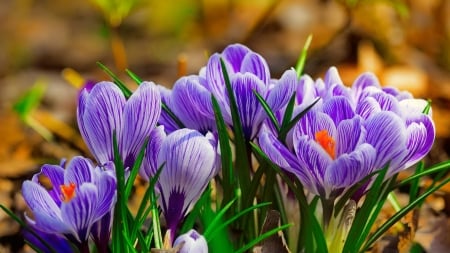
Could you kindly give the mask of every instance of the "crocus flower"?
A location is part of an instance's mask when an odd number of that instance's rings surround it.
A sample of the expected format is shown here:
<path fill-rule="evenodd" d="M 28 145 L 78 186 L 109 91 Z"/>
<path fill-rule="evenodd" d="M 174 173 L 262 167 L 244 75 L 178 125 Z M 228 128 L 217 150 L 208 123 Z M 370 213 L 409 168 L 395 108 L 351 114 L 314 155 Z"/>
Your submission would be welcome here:
<path fill-rule="evenodd" d="M 150 82 L 143 82 L 131 96 L 127 100 L 119 88 L 113 82 L 99 82 L 90 90 L 84 89 L 79 98 L 77 112 L 78 125 L 82 136 L 90 150 L 100 164 L 104 164 L 114 160 L 113 143 L 113 132 L 116 132 L 117 140 L 120 154 L 127 169 L 132 167 L 139 152 L 146 139 L 155 126 L 160 115 L 161 107 L 160 105 L 161 101 L 159 93 L 155 85 Z"/>
<path fill-rule="evenodd" d="M 374 171 L 389 165 L 388 175 L 392 175 L 400 170 L 412 165 L 424 157 L 430 150 L 436 133 L 430 116 L 421 112 L 425 106 L 426 102 L 422 100 L 407 98 L 403 95 L 395 97 L 391 88 L 388 93 L 380 87 L 373 75 L 365 74 L 359 77 L 351 88 L 346 87 L 341 83 L 336 71 L 332 68 L 324 82 L 320 81 L 317 87 L 302 87 L 309 92 L 302 93 L 322 97 L 322 101 L 311 110 L 294 126 L 289 139 L 285 141 L 286 145 L 282 142 L 270 131 L 265 131 L 259 139 L 260 146 L 273 162 L 286 170 L 295 174 L 309 191 L 326 199 L 336 197 Z M 311 101 L 311 98 L 303 97 L 303 101 Z M 420 111 L 418 104 L 423 105 Z"/>
<path fill-rule="evenodd" d="M 182 235 L 181 235 L 175 240 L 174 244 L 174 248 L 178 245 L 183 244 L 178 252 L 181 253 L 206 253 L 208 252 L 208 248 L 207 243 L 204 237 L 195 230 L 191 229 L 186 233 Z"/>
<path fill-rule="evenodd" d="M 154 170 L 162 166 L 162 171 L 158 178 L 157 189 L 160 195 L 159 199 L 162 210 L 167 223 L 167 226 L 171 233 L 171 240 L 173 240 L 176 230 L 180 222 L 193 207 L 196 202 L 200 197 L 210 180 L 214 177 L 217 172 L 216 161 L 216 150 L 209 138 L 210 135 L 205 136 L 197 131 L 189 129 L 181 129 L 173 132 L 162 140 L 156 163 L 152 160 L 154 156 L 146 156 L 146 163 L 154 165 L 145 168 L 152 170 L 144 174 L 149 175 L 153 175 L 157 172 Z M 154 147 L 148 149 L 156 149 Z"/>
<path fill-rule="evenodd" d="M 200 76 L 194 75 L 183 77 L 176 81 L 171 91 L 170 91 L 164 89 L 162 97 L 164 101 L 169 108 L 179 119 L 184 126 L 184 127 L 197 130 L 203 134 L 216 131 L 216 125 L 211 98 L 211 92 L 206 87 L 206 80 Z M 180 128 L 163 110 L 160 122 L 165 126 L 165 130 L 169 133 Z"/>
<path fill-rule="evenodd" d="M 230 103 L 226 89 L 223 73 L 220 60 L 224 61 L 230 79 L 231 85 L 236 101 L 240 120 L 243 128 L 244 136 L 247 140 L 252 140 L 258 133 L 262 123 L 267 117 L 265 112 L 254 93 L 254 90 L 261 95 L 267 102 L 273 111 L 277 111 L 286 105 L 298 82 L 296 74 L 294 70 L 289 70 L 285 72 L 279 80 L 271 80 L 269 68 L 263 57 L 244 46 L 239 44 L 227 46 L 221 54 L 217 53 L 211 56 L 206 67 L 200 74 L 206 78 L 207 84 L 207 88 L 217 99 L 222 111 L 225 120 L 231 127 L 233 124 L 231 114 Z"/>
<path fill-rule="evenodd" d="M 90 234 L 92 226 L 106 214 L 110 212 L 114 205 L 116 197 L 116 180 L 114 176 L 113 167 L 113 163 L 108 163 L 103 167 L 94 167 L 90 160 L 82 157 L 74 157 L 67 165 L 66 169 L 59 165 L 43 165 L 40 173 L 34 175 L 32 179 L 24 182 L 22 188 L 22 193 L 26 202 L 33 214 L 32 218 L 26 214 L 26 219 L 32 227 L 45 233 L 64 236 L 79 247 L 80 252 L 87 252 L 87 241 Z M 51 185 L 45 184 L 41 181 L 41 177 L 46 177 Z"/>

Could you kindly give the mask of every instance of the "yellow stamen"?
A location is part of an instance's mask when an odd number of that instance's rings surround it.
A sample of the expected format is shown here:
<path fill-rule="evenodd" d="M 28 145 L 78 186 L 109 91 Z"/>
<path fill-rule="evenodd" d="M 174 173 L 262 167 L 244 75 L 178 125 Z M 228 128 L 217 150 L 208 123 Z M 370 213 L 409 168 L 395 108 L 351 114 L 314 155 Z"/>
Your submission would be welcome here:
<path fill-rule="evenodd" d="M 316 142 L 321 145 L 324 150 L 329 154 L 332 159 L 335 159 L 335 140 L 329 135 L 327 129 L 326 131 L 325 129 L 318 132 L 316 132 L 315 137 Z"/>

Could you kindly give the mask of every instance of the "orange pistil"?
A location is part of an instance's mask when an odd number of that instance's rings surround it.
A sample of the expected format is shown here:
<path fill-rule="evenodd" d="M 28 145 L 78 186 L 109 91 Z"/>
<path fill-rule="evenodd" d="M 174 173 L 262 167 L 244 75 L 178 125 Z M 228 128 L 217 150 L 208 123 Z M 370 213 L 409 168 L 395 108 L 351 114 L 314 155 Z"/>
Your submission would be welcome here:
<path fill-rule="evenodd" d="M 60 185 L 60 187 L 62 194 L 62 201 L 67 202 L 68 202 L 75 197 L 75 194 L 76 184 L 72 182 L 67 185 Z"/>
<path fill-rule="evenodd" d="M 335 159 L 335 140 L 329 135 L 327 129 L 326 131 L 325 129 L 315 133 L 315 139 L 317 143 L 321 145 L 324 150 L 329 154 L 332 159 Z"/>

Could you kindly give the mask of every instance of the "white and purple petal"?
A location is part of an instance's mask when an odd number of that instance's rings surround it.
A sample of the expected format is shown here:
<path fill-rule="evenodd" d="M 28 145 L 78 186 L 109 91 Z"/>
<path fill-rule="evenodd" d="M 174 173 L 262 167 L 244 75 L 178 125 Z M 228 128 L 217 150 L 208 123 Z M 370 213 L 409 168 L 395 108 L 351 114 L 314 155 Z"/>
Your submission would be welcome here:
<path fill-rule="evenodd" d="M 125 105 L 123 113 L 123 124 L 119 145 L 121 149 L 121 155 L 124 160 L 124 166 L 130 168 L 132 167 L 139 152 L 145 140 L 155 126 L 160 116 L 161 110 L 161 100 L 160 95 L 154 83 L 148 82 L 143 82 L 133 94 L 129 98 Z"/>

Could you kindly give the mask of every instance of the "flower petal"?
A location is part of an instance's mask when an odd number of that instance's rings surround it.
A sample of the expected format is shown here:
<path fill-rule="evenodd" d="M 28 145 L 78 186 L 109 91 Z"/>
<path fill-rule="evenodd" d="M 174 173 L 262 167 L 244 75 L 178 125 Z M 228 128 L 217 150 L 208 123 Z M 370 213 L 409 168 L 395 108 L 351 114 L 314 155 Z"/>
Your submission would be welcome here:
<path fill-rule="evenodd" d="M 265 85 L 268 85 L 270 80 L 270 73 L 269 68 L 266 62 L 262 56 L 256 53 L 251 52 L 247 54 L 246 54 L 242 62 L 241 70 L 240 72 L 245 74 L 246 73 L 251 73 L 258 77 Z"/>
<path fill-rule="evenodd" d="M 376 76 L 372 73 L 367 72 L 359 76 L 358 77 L 354 82 L 352 86 L 355 95 L 355 99 L 356 101 L 360 101 L 363 97 L 362 98 L 363 91 L 369 87 L 373 87 L 377 89 L 381 88 L 381 87 L 378 80 Z"/>
<path fill-rule="evenodd" d="M 76 231 L 76 235 L 78 239 L 82 241 L 87 241 L 90 230 L 94 222 L 102 217 L 95 216 L 96 212 L 95 208 L 98 201 L 98 192 L 97 188 L 94 184 L 90 183 L 85 183 L 78 188 L 77 195 L 71 201 L 62 203 L 61 210 L 63 220 L 70 224 L 72 228 Z"/>
<path fill-rule="evenodd" d="M 362 120 L 360 116 L 355 116 L 354 118 L 346 120 L 341 121 L 337 128 L 336 147 L 336 154 L 338 158 L 340 155 L 352 152 L 360 143 L 364 141 L 366 133 L 366 131 L 362 124 Z"/>
<path fill-rule="evenodd" d="M 78 186 L 79 186 L 86 182 L 93 182 L 94 177 L 93 172 L 94 167 L 93 166 L 92 162 L 88 159 L 80 156 L 75 156 L 68 164 L 65 173 L 64 180 L 64 184 L 74 183 Z"/>
<path fill-rule="evenodd" d="M 121 154 L 124 160 L 125 167 L 131 168 L 135 161 L 136 157 L 143 145 L 145 140 L 155 126 L 159 118 L 161 111 L 161 99 L 158 91 L 154 83 L 148 82 L 143 82 L 135 92 L 131 96 L 125 105 L 123 115 L 124 122 L 126 122 L 123 126 L 123 131 L 121 137 Z"/>
<path fill-rule="evenodd" d="M 323 107 L 323 112 L 330 116 L 332 119 L 335 125 L 337 125 L 343 120 L 350 119 L 354 117 L 355 113 L 348 99 L 348 98 L 342 96 L 338 96 L 329 99 L 324 102 Z"/>
<path fill-rule="evenodd" d="M 175 83 L 172 94 L 172 98 L 174 102 L 174 113 L 177 115 L 187 128 L 195 129 L 203 133 L 214 130 L 216 127 L 211 99 L 211 92 L 209 91 L 201 84 L 198 76 L 190 76 L 188 77 L 184 77 L 180 79 Z"/>
<path fill-rule="evenodd" d="M 50 195 L 57 205 L 59 206 L 61 202 L 61 191 L 59 186 L 63 184 L 64 184 L 64 171 L 65 171 L 61 166 L 55 165 L 46 164 L 41 167 L 41 172 L 34 175 L 32 179 L 32 181 L 38 184 L 42 184 L 41 183 L 40 177 L 43 176 L 47 177 L 50 180 L 51 184 L 51 189 L 48 190 L 49 195 Z"/>
<path fill-rule="evenodd" d="M 250 52 L 250 49 L 243 45 L 239 44 L 234 44 L 227 46 L 222 53 L 222 55 L 231 66 L 234 71 L 233 72 L 235 73 L 240 71 L 243 60 L 246 55 L 246 54 Z"/>
<path fill-rule="evenodd" d="M 372 145 L 377 151 L 377 160 L 375 165 L 379 170 L 388 163 L 403 156 L 406 151 L 406 130 L 404 124 L 401 120 L 400 117 L 389 111 L 382 111 L 368 118 L 364 125 L 367 131 L 366 142 Z"/>
<path fill-rule="evenodd" d="M 144 180 L 148 181 L 151 177 L 155 175 L 158 169 L 158 157 L 161 147 L 163 141 L 166 137 L 163 126 L 157 126 L 150 134 L 149 140 L 144 159 L 143 165 L 140 169 L 140 174 Z"/>
<path fill-rule="evenodd" d="M 286 71 L 282 76 L 276 83 L 274 87 L 270 89 L 269 93 L 266 100 L 268 104 L 271 108 L 273 112 L 276 112 L 286 105 L 294 92 L 296 90 L 299 83 L 296 72 L 292 69 Z"/>
<path fill-rule="evenodd" d="M 98 193 L 98 200 L 96 204 L 95 212 L 94 217 L 101 217 L 112 210 L 114 206 L 116 199 L 116 178 L 106 171 L 102 171 L 98 166 L 96 169 L 96 175 L 97 179 L 95 183 L 97 187 Z"/>
<path fill-rule="evenodd" d="M 167 136 L 167 138 L 163 141 L 160 152 L 158 156 L 158 166 L 164 165 L 159 178 L 159 187 L 162 198 L 160 198 L 165 200 L 165 205 L 169 206 L 170 195 L 176 192 L 184 195 L 185 199 L 182 205 L 183 209 L 189 211 L 198 199 L 205 188 L 216 172 L 215 165 L 216 152 L 210 143 L 208 139 L 195 130 L 185 129 L 180 129 Z"/>
<path fill-rule="evenodd" d="M 113 159 L 113 152 L 112 137 L 114 129 L 117 133 L 121 132 L 122 120 L 122 111 L 126 101 L 124 95 L 116 85 L 110 82 L 99 82 L 93 88 L 89 94 L 85 89 L 80 96 L 78 110 L 78 122 L 81 133 L 90 150 L 98 162 L 102 164 L 107 162 Z"/>
<path fill-rule="evenodd" d="M 249 140 L 253 138 L 259 129 L 260 125 L 264 119 L 265 112 L 262 111 L 262 107 L 253 92 L 253 90 L 264 96 L 265 94 L 265 88 L 263 83 L 255 76 L 251 74 L 242 74 L 238 73 L 232 81 L 232 88 L 235 94 L 238 110 L 245 137 Z M 229 122 L 230 125 L 233 122 Z"/>
<path fill-rule="evenodd" d="M 375 158 L 376 154 L 376 150 L 370 144 L 364 143 L 359 146 L 352 152 L 348 154 L 344 154 L 338 157 L 330 166 L 327 170 L 325 174 L 325 186 L 331 186 L 330 191 L 335 189 L 352 187 L 355 184 L 360 181 L 371 173 L 374 167 Z"/>

